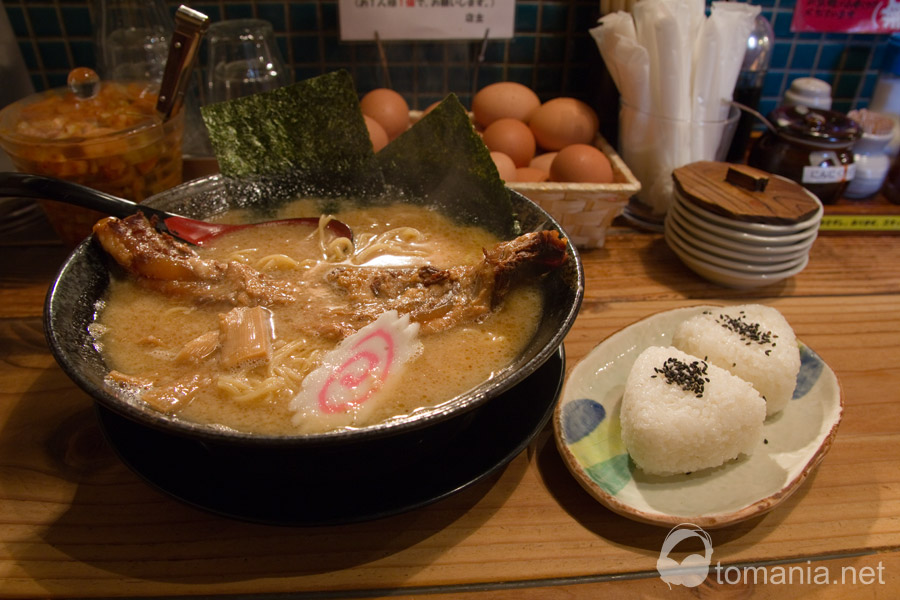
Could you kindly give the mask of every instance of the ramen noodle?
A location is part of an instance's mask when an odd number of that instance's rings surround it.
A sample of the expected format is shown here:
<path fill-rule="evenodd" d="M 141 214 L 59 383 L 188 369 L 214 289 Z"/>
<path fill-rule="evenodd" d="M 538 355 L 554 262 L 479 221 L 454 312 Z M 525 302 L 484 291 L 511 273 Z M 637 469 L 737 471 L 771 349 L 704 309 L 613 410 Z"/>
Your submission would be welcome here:
<path fill-rule="evenodd" d="M 138 403 L 146 403 L 177 418 L 225 429 L 275 435 L 318 433 L 339 428 L 357 428 L 404 417 L 451 400 L 503 370 L 520 354 L 535 333 L 542 309 L 541 293 L 534 283 L 514 286 L 499 306 L 481 316 L 444 328 L 417 328 L 416 349 L 378 406 L 350 419 L 319 418 L 311 413 L 296 419 L 290 403 L 302 389 L 304 381 L 346 337 L 335 315 L 347 315 L 348 292 L 335 291 L 328 275 L 342 268 L 352 275 L 392 267 L 433 266 L 442 270 L 484 261 L 484 250 L 500 241 L 484 229 L 459 225 L 437 212 L 405 203 L 387 207 L 349 208 L 321 219 L 318 228 L 279 225 L 238 230 L 196 250 L 202 258 L 237 263 L 300 291 L 295 301 L 253 306 L 235 306 L 149 290 L 134 278 L 115 273 L 90 332 L 111 370 L 110 382 Z M 354 243 L 345 238 L 329 239 L 324 229 L 329 218 L 337 218 L 352 227 Z M 300 201 L 284 208 L 276 218 L 314 215 L 312 202 Z M 233 211 L 225 220 L 240 223 L 244 215 Z"/>

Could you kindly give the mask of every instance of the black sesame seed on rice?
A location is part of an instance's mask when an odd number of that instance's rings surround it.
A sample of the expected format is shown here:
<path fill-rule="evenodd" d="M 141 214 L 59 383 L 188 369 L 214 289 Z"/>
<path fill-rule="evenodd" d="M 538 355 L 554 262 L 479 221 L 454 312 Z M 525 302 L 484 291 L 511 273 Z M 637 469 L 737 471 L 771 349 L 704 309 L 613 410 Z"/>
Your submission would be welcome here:
<path fill-rule="evenodd" d="M 670 356 L 665 362 L 661 368 L 654 368 L 655 373 L 663 375 L 667 384 L 677 385 L 684 391 L 693 393 L 698 398 L 702 398 L 705 387 L 705 383 L 710 381 L 705 376 L 708 370 L 708 363 L 704 361 L 693 361 L 689 363 Z"/>
<path fill-rule="evenodd" d="M 740 316 L 736 317 L 721 313 L 715 318 L 715 322 L 724 328 L 738 335 L 740 340 L 749 346 L 755 343 L 761 345 L 768 345 L 775 346 L 774 339 L 778 337 L 770 331 L 763 331 L 760 323 L 748 322 L 745 318 L 744 311 L 739 311 Z"/>

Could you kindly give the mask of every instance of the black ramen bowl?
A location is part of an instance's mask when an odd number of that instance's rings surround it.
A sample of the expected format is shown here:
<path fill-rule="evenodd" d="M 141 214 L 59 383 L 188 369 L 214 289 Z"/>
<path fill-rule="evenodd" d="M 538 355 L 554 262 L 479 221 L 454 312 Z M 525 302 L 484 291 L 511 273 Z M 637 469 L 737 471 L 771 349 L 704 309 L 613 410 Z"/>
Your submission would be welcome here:
<path fill-rule="evenodd" d="M 349 474 L 396 468 L 426 457 L 454 439 L 491 400 L 523 382 L 552 357 L 558 355 L 564 338 L 574 321 L 583 297 L 583 271 L 579 255 L 570 242 L 566 264 L 540 279 L 544 298 L 544 311 L 539 327 L 527 347 L 508 368 L 439 407 L 403 419 L 357 429 L 305 435 L 263 435 L 228 431 L 169 416 L 121 395 L 104 381 L 109 370 L 87 330 L 110 281 L 109 258 L 92 236 L 78 246 L 64 263 L 47 296 L 44 318 L 45 332 L 53 355 L 65 373 L 97 402 L 99 409 L 178 440 L 191 440 L 225 460 L 257 470 L 290 471 L 321 478 L 333 473 Z M 217 175 L 181 185 L 148 200 L 146 204 L 194 218 L 205 218 L 233 207 L 266 209 L 268 194 L 255 183 L 233 181 Z M 520 194 L 510 191 L 514 217 L 521 232 L 561 228 L 549 214 Z"/>

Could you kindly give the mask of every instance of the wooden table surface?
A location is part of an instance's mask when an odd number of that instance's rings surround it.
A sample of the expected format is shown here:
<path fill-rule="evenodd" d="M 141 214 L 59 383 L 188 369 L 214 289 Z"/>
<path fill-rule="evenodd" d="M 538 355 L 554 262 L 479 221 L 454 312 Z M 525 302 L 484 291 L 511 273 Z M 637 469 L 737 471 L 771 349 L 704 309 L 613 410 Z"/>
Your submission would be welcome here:
<path fill-rule="evenodd" d="M 762 517 L 711 532 L 715 565 L 764 565 L 753 577 L 729 581 L 713 572 L 699 588 L 667 587 L 655 571 L 666 529 L 632 522 L 605 509 L 580 488 L 560 459 L 549 428 L 499 473 L 438 502 L 399 515 L 351 525 L 320 527 L 283 527 L 251 524 L 207 514 L 152 488 L 122 464 L 102 436 L 90 399 L 61 372 L 49 353 L 40 326 L 45 290 L 67 253 L 40 218 L 24 230 L 3 236 L 0 270 L 0 597 L 216 596 L 270 594 L 285 597 L 579 598 L 614 597 L 757 597 L 900 598 L 900 236 L 821 235 L 813 247 L 809 267 L 789 280 L 750 292 L 730 290 L 705 282 L 682 265 L 659 235 L 615 227 L 603 249 L 583 252 L 587 288 L 581 313 L 565 342 L 568 369 L 605 337 L 632 322 L 660 311 L 701 303 L 759 301 L 781 309 L 800 337 L 832 367 L 844 388 L 845 413 L 835 443 L 819 468 L 788 501 Z"/>

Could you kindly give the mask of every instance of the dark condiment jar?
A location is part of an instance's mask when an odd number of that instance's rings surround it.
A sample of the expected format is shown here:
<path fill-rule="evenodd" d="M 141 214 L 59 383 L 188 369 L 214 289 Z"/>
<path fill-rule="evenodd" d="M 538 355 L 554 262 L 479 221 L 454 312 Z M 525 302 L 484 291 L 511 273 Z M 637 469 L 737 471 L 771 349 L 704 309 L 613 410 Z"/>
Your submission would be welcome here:
<path fill-rule="evenodd" d="M 852 145 L 863 134 L 858 123 L 839 112 L 796 105 L 778 107 L 768 116 L 776 131 L 767 129 L 753 146 L 748 157 L 747 165 L 786 177 L 800 184 L 814 194 L 825 204 L 833 204 L 839 199 L 855 172 Z"/>

